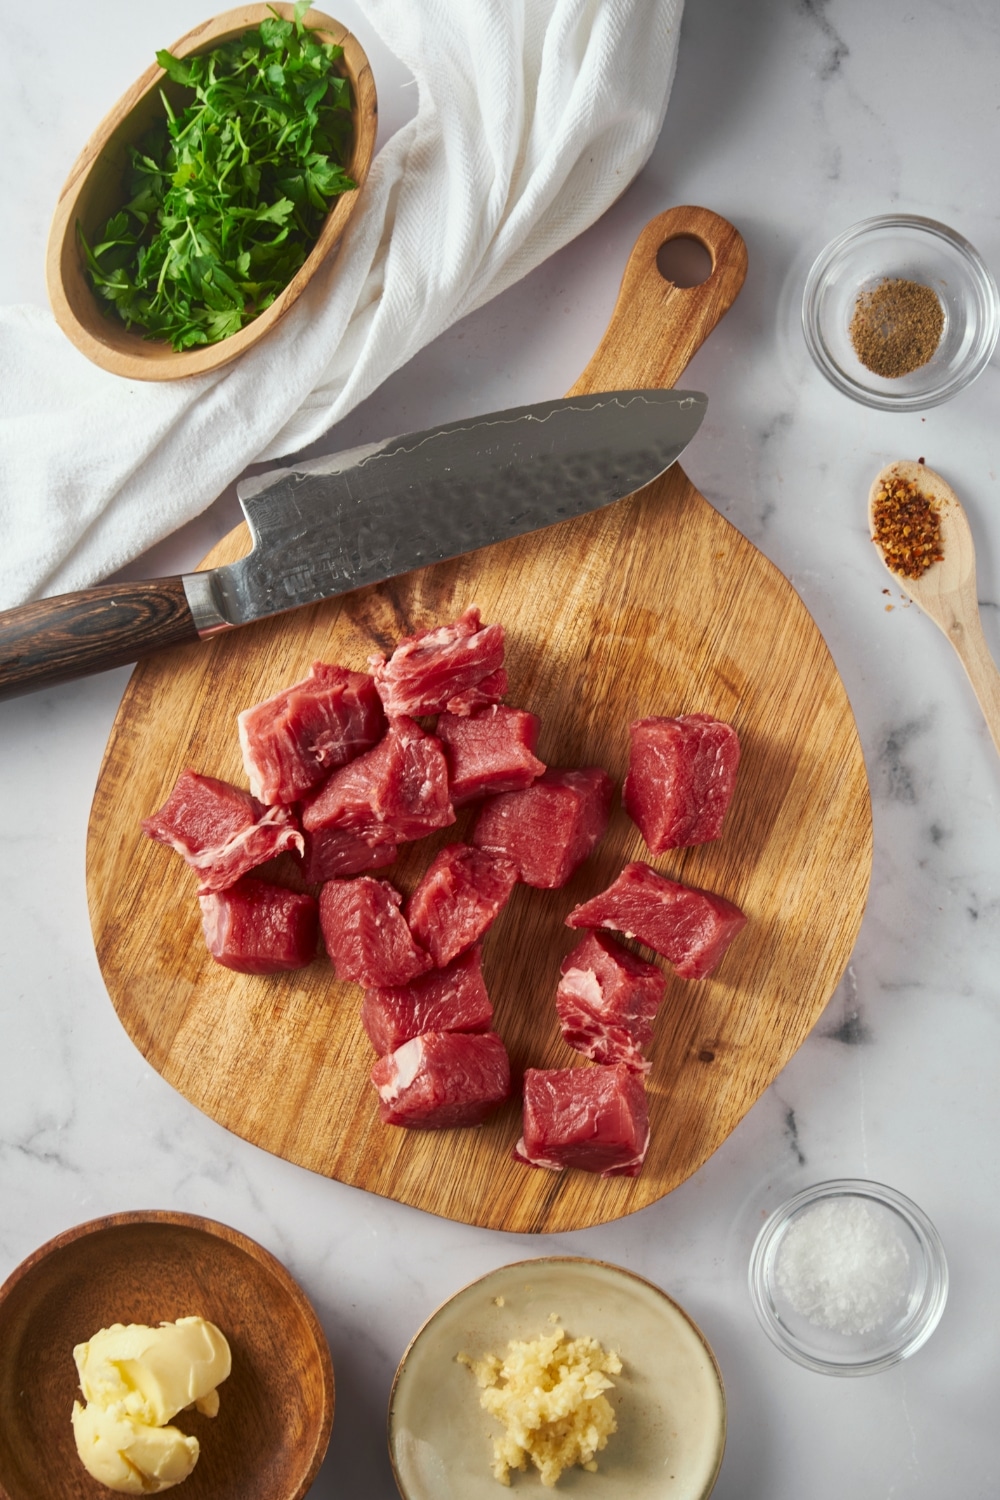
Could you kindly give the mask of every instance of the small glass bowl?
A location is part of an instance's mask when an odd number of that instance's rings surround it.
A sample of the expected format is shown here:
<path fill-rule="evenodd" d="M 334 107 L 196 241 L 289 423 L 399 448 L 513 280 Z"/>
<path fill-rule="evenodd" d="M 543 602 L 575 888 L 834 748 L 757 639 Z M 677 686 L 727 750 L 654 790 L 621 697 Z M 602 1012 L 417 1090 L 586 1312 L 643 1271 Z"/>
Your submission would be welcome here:
<path fill-rule="evenodd" d="M 978 377 L 992 357 L 1000 330 L 1000 297 L 995 279 L 973 246 L 949 227 L 928 218 L 908 215 L 885 215 L 864 220 L 842 233 L 823 250 L 808 273 L 803 296 L 802 323 L 806 343 L 820 371 L 841 391 L 867 406 L 889 410 L 914 411 L 947 401 Z M 928 285 L 939 295 L 945 317 L 939 344 L 930 361 L 907 374 L 890 379 L 871 372 L 858 358 L 848 333 L 858 296 L 887 278 L 911 280 Z"/>
<path fill-rule="evenodd" d="M 749 1288 L 754 1309 L 764 1330 L 775 1345 L 796 1362 L 820 1373 L 849 1376 L 869 1374 L 889 1368 L 920 1349 L 937 1326 L 947 1300 L 948 1272 L 943 1245 L 933 1225 L 921 1209 L 899 1192 L 872 1181 L 846 1179 L 823 1182 L 798 1193 L 773 1212 L 758 1234 L 749 1261 Z M 816 1323 L 797 1311 L 778 1283 L 777 1271 L 785 1236 L 806 1212 L 825 1200 L 862 1202 L 880 1224 L 894 1231 L 907 1253 L 907 1284 L 897 1309 L 875 1328 L 863 1333 L 848 1333 Z"/>

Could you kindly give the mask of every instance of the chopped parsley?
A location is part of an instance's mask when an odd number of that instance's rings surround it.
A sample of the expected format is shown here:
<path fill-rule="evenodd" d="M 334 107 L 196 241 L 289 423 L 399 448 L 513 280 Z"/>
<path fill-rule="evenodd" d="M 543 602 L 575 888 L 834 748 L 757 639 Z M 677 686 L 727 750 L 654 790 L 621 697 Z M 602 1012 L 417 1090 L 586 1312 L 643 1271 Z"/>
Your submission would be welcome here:
<path fill-rule="evenodd" d="M 292 21 L 275 16 L 206 54 L 179 59 L 163 49 L 156 58 L 171 80 L 190 91 L 191 101 L 175 112 L 161 90 L 165 114 L 138 144 L 130 147 L 125 185 L 128 201 L 106 224 L 91 247 L 78 226 L 92 285 L 127 325 L 142 329 L 147 337 L 169 341 L 176 351 L 214 343 L 239 331 L 273 302 L 306 260 L 333 199 L 355 185 L 343 170 L 353 142 L 350 87 L 334 68 L 343 48 L 326 43 L 301 23 L 310 0 L 298 0 Z"/>

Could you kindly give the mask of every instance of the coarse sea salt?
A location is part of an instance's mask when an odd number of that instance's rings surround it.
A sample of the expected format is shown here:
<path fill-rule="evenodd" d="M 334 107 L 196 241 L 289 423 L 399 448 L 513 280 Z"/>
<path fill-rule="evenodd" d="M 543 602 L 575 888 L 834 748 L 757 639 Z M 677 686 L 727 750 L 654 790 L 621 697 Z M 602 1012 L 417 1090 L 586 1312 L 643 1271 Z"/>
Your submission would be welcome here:
<path fill-rule="evenodd" d="M 810 1208 L 788 1228 L 780 1245 L 775 1268 L 776 1283 L 794 1310 L 814 1324 L 848 1336 L 872 1332 L 900 1309 L 909 1288 L 909 1254 L 892 1222 L 857 1199 L 842 1198 L 823 1200 Z"/>

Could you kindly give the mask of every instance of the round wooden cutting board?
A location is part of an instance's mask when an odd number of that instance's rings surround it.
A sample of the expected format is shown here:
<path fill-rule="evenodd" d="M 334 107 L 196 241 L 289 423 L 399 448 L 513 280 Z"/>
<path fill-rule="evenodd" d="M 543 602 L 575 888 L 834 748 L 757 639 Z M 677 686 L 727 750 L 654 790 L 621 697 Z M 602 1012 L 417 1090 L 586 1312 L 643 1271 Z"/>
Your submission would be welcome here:
<path fill-rule="evenodd" d="M 307 609 L 150 657 L 134 671 L 112 729 L 88 830 L 88 891 L 98 959 L 119 1018 L 142 1053 L 192 1103 L 248 1141 L 320 1173 L 466 1223 L 520 1232 L 568 1230 L 611 1220 L 651 1203 L 685 1180 L 721 1144 L 811 1030 L 837 983 L 855 943 L 871 874 L 871 813 L 864 764 L 850 705 L 820 633 L 787 580 L 701 497 L 676 464 L 662 479 L 603 511 Z M 381 1126 L 369 1074 L 374 1058 L 359 1021 L 360 989 L 336 981 L 325 957 L 293 974 L 249 978 L 214 964 L 203 943 L 194 874 L 176 854 L 142 836 L 138 822 L 161 805 L 183 767 L 245 784 L 236 730 L 236 713 L 304 675 L 315 658 L 364 671 L 369 654 L 417 628 L 453 619 L 471 602 L 506 627 L 510 703 L 532 709 L 543 719 L 538 754 L 550 765 L 604 765 L 620 785 L 627 766 L 629 721 L 645 715 L 708 712 L 736 725 L 744 749 L 734 801 L 719 841 L 653 859 L 617 802 L 607 838 L 562 891 L 519 887 L 484 942 L 484 973 L 514 1070 L 582 1062 L 561 1040 L 553 1002 L 561 959 L 580 938 L 562 920 L 572 906 L 606 886 L 630 858 L 737 901 L 749 921 L 710 979 L 669 981 L 650 1054 L 651 1145 L 642 1173 L 634 1180 L 530 1169 L 510 1159 L 521 1125 L 517 1098 L 479 1129 L 424 1133 Z M 746 249 L 733 227 L 703 209 L 673 209 L 647 226 L 632 253 L 609 331 L 574 392 L 675 385 L 690 356 L 732 303 L 744 278 Z M 712 254 L 713 273 L 701 287 L 677 289 L 655 269 L 658 247 L 678 235 L 694 236 Z M 408 847 L 388 875 L 407 892 L 441 843 L 464 836 L 465 812 L 447 833 Z M 233 560 L 249 549 L 241 527 L 212 550 L 205 567 Z"/>

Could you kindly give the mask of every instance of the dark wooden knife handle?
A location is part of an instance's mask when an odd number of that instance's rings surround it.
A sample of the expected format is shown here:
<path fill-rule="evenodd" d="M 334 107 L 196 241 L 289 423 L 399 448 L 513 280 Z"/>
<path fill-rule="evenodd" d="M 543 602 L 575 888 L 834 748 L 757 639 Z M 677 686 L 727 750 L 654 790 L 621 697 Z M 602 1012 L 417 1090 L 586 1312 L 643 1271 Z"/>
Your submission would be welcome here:
<path fill-rule="evenodd" d="M 0 699 L 10 698 L 43 687 L 136 661 L 140 656 L 161 648 L 199 639 L 181 576 L 122 584 L 103 584 L 82 591 L 31 602 L 0 614 Z"/>

